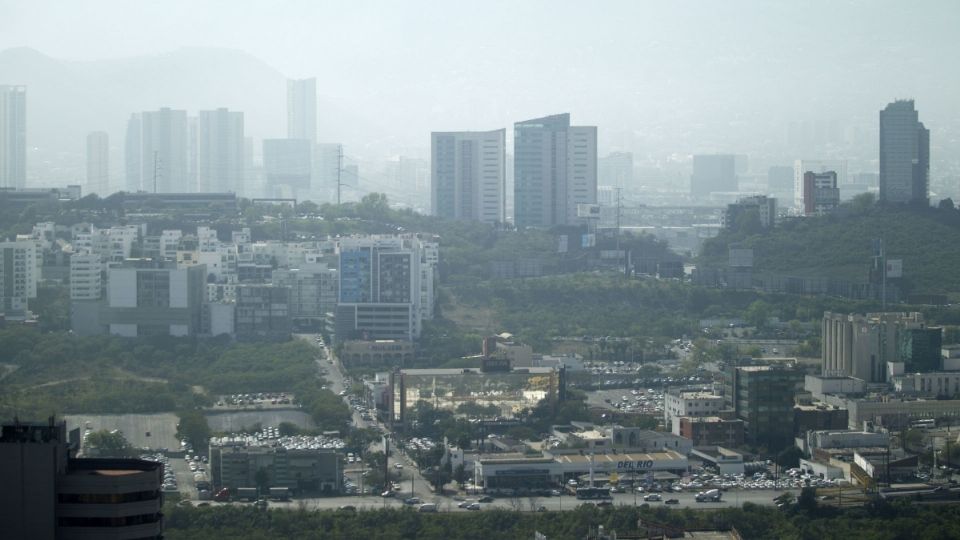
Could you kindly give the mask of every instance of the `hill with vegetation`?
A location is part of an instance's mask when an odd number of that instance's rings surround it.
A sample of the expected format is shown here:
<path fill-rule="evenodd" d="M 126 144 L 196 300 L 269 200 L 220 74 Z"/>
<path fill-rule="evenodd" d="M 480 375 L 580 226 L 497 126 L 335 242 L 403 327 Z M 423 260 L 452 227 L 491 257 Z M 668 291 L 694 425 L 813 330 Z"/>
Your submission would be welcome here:
<path fill-rule="evenodd" d="M 830 215 L 788 220 L 766 231 L 747 223 L 706 242 L 697 263 L 706 266 L 726 266 L 729 247 L 753 248 L 755 271 L 781 273 L 787 275 L 817 277 L 833 277 L 863 282 L 867 281 L 872 263 L 873 239 L 882 238 L 886 247 L 887 259 L 903 259 L 902 291 L 909 293 L 960 294 L 960 213 L 949 199 L 936 208 L 887 207 L 874 204 L 872 198 L 861 196 Z"/>

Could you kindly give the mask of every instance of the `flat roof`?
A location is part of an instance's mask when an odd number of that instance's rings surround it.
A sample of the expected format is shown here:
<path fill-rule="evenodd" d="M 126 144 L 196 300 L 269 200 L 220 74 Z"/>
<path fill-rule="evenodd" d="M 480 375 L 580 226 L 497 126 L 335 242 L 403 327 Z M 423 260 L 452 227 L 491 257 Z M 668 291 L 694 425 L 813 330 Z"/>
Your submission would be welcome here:
<path fill-rule="evenodd" d="M 526 367 L 514 368 L 509 371 L 503 371 L 485 372 L 476 366 L 469 368 L 445 368 L 423 369 L 402 369 L 400 374 L 427 376 L 433 375 L 440 376 L 452 376 L 466 373 L 487 375 L 501 373 L 509 373 L 522 374 L 526 373 L 541 374 L 548 374 L 556 371 L 550 367 Z"/>
<path fill-rule="evenodd" d="M 594 463 L 628 461 L 663 461 L 685 459 L 683 455 L 673 451 L 669 450 L 663 452 L 641 453 L 594 454 L 593 459 Z M 589 463 L 590 459 L 590 455 L 572 454 L 566 455 L 555 455 L 554 460 L 561 463 Z"/>

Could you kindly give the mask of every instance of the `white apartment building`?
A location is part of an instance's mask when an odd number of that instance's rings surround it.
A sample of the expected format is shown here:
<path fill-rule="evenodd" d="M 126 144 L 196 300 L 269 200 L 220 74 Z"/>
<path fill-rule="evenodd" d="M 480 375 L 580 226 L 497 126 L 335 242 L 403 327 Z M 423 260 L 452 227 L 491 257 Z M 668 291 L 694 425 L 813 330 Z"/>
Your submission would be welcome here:
<path fill-rule="evenodd" d="M 434 132 L 431 136 L 431 198 L 433 215 L 451 219 L 478 221 L 486 223 L 500 223 L 504 222 L 506 168 L 505 163 L 505 129 L 484 132 Z"/>
<path fill-rule="evenodd" d="M 182 230 L 162 230 L 160 237 L 160 256 L 165 260 L 176 260 L 176 253 L 179 248 L 180 242 L 183 236 Z"/>
<path fill-rule="evenodd" d="M 102 295 L 103 285 L 102 281 L 103 267 L 103 257 L 97 253 L 81 252 L 72 254 L 70 261 L 70 297 L 72 301 L 79 300 L 99 300 Z"/>
<path fill-rule="evenodd" d="M 671 389 L 664 393 L 664 412 L 665 426 L 670 427 L 672 434 L 680 435 L 680 417 L 695 417 L 718 416 L 723 407 L 724 397 L 699 390 Z"/>

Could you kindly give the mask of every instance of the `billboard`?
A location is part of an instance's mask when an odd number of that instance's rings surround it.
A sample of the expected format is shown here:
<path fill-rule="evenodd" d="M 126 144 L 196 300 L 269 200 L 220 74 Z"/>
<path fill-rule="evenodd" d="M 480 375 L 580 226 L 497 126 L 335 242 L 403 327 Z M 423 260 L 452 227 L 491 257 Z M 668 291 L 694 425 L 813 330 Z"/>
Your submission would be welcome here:
<path fill-rule="evenodd" d="M 902 259 L 892 259 L 886 261 L 886 278 L 903 278 L 903 263 Z"/>
<path fill-rule="evenodd" d="M 577 218 L 596 219 L 600 219 L 600 206 L 596 204 L 581 204 L 583 203 L 577 205 Z"/>

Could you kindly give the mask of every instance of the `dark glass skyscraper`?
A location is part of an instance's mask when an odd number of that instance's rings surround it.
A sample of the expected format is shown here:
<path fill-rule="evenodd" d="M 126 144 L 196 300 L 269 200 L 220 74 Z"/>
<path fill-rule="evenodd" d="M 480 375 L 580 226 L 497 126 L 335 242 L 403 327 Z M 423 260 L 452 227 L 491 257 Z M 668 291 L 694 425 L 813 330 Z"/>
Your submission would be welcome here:
<path fill-rule="evenodd" d="M 915 108 L 913 100 L 898 100 L 889 104 L 879 113 L 880 125 L 880 144 L 879 157 L 880 165 L 879 194 L 881 203 L 929 204 L 929 132 L 922 123 L 918 121 L 918 113 Z"/>

